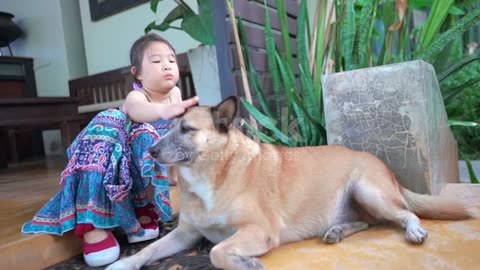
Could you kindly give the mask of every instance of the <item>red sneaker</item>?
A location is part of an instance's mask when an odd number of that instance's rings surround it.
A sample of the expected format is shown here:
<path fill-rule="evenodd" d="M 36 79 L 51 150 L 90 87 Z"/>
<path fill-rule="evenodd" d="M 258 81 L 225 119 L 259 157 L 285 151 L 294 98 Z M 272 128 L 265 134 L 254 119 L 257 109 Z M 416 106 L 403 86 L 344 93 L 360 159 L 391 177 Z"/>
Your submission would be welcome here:
<path fill-rule="evenodd" d="M 108 236 L 101 241 L 94 243 L 87 243 L 83 238 L 83 254 L 85 261 L 89 266 L 93 267 L 106 265 L 111 263 L 115 261 L 119 258 L 120 252 L 120 248 L 118 243 L 110 230 L 106 230 Z"/>
<path fill-rule="evenodd" d="M 139 223 L 144 230 L 144 236 L 139 236 L 131 234 L 127 235 L 128 242 L 133 243 L 150 240 L 157 238 L 159 235 L 158 221 L 159 216 L 154 210 L 155 206 L 149 203 L 145 206 L 135 210 L 136 215 L 139 219 L 142 217 L 147 217 L 150 219 L 148 223 Z"/>

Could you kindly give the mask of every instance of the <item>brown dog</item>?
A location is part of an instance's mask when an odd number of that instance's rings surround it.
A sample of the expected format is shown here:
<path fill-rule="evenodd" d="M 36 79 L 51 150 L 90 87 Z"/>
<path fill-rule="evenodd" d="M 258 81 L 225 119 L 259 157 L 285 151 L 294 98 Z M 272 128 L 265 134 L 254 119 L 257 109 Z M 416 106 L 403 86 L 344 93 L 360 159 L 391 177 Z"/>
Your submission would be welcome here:
<path fill-rule="evenodd" d="M 172 123 L 171 130 L 149 151 L 160 163 L 179 166 L 179 181 L 180 215 L 178 227 L 166 236 L 151 244 L 137 254 L 112 264 L 108 269 L 138 269 L 142 266 L 192 247 L 203 237 L 217 244 L 209 253 L 214 267 L 230 270 L 253 270 L 264 269 L 260 260 L 255 258 L 282 244 L 320 236 L 327 243 L 336 243 L 356 232 L 367 229 L 371 225 L 386 221 L 396 223 L 406 230 L 405 239 L 414 244 L 424 243 L 428 233 L 421 225 L 418 216 L 437 219 L 464 219 L 472 217 L 464 205 L 450 198 L 416 194 L 400 186 L 393 174 L 379 159 L 368 153 L 355 151 L 339 146 L 328 146 L 292 148 L 256 143 L 231 125 L 237 112 L 237 99 L 231 96 L 216 107 L 193 107 Z"/>

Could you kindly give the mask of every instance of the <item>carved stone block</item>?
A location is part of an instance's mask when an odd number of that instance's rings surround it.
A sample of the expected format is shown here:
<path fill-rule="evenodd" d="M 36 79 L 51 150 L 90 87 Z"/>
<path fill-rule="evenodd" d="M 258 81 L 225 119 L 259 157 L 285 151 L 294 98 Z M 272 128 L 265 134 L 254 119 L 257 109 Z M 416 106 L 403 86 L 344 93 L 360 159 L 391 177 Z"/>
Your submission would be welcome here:
<path fill-rule="evenodd" d="M 322 81 L 328 144 L 339 144 L 356 150 L 367 151 L 379 157 L 390 167 L 401 184 L 411 190 L 420 193 L 438 194 L 445 183 L 454 183 L 459 181 L 457 144 L 449 127 L 443 101 L 433 66 L 420 60 L 332 74 L 323 76 Z"/>

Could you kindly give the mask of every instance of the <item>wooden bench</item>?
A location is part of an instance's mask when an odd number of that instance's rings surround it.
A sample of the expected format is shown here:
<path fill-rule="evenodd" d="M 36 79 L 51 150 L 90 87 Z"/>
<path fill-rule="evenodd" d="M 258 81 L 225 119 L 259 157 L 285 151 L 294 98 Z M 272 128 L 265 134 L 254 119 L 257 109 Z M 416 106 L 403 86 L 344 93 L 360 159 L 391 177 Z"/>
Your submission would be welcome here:
<path fill-rule="evenodd" d="M 10 148 L 10 153 L 16 153 L 16 144 L 14 132 L 18 130 L 33 130 L 60 129 L 62 138 L 62 144 L 65 150 L 71 143 L 80 130 L 80 119 L 78 113 L 78 99 L 69 97 L 23 97 L 19 98 L 6 98 L 0 99 L 0 133 L 0 142 L 9 142 L 6 148 Z M 6 168 L 8 165 L 7 149 L 0 150 L 0 168 Z M 17 161 L 17 157 L 12 157 L 12 161 Z"/>
<path fill-rule="evenodd" d="M 78 98 L 79 101 L 78 112 L 81 119 L 81 125 L 84 126 L 99 112 L 107 109 L 120 107 L 123 103 L 129 91 L 133 89 L 133 77 L 130 72 L 130 67 L 123 67 L 117 69 L 76 79 L 69 81 L 69 85 L 70 97 Z M 178 85 L 181 90 L 184 99 L 195 96 L 195 92 L 187 55 L 187 53 L 177 55 L 177 59 L 180 72 L 180 77 Z"/>

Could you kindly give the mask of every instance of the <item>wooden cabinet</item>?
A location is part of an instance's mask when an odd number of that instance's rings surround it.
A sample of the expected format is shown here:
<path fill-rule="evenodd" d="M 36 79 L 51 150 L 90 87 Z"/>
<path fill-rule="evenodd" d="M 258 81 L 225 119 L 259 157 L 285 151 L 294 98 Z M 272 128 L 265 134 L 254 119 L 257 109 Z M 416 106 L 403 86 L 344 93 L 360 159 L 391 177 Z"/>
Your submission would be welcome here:
<path fill-rule="evenodd" d="M 11 97 L 36 97 L 37 95 L 35 79 L 33 67 L 33 60 L 32 58 L 0 56 L 0 98 Z"/>
<path fill-rule="evenodd" d="M 33 66 L 33 59 L 24 57 L 0 56 L 0 98 L 36 97 L 37 97 L 35 78 Z M 0 138 L 1 151 L 8 151 L 8 160 L 11 162 L 17 162 L 25 159 L 29 159 L 44 156 L 43 138 L 40 130 L 33 130 L 26 128 L 19 127 L 14 129 L 0 130 L 3 134 Z M 0 115 L 0 121 L 6 116 Z"/>

